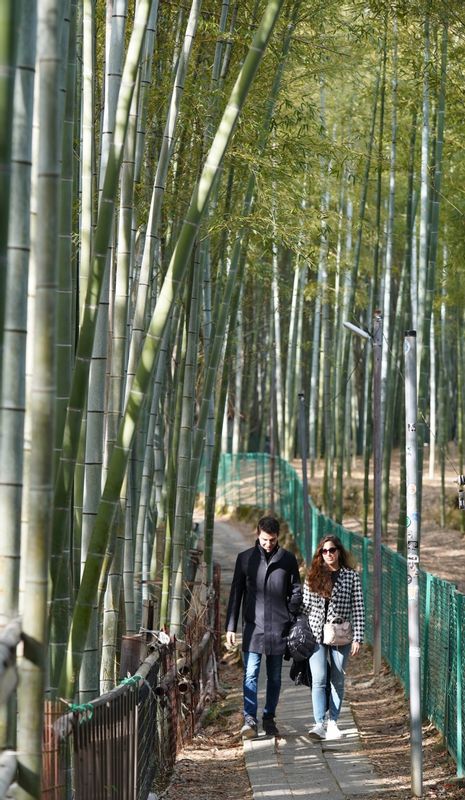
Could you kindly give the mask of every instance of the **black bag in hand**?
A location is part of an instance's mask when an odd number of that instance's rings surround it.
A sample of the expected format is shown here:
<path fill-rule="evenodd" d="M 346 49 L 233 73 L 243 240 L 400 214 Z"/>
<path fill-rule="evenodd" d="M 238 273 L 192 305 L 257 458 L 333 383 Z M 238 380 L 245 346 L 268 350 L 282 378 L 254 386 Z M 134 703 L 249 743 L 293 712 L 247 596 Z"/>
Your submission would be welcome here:
<path fill-rule="evenodd" d="M 316 645 L 316 641 L 309 624 L 307 615 L 300 615 L 291 626 L 287 638 L 287 647 L 290 657 L 296 661 L 302 661 L 308 659 L 314 652 Z"/>
<path fill-rule="evenodd" d="M 310 688 L 312 687 L 312 679 L 311 672 L 308 661 L 306 660 L 299 661 L 293 660 L 290 669 L 289 677 L 294 682 L 296 686 L 306 686 Z"/>

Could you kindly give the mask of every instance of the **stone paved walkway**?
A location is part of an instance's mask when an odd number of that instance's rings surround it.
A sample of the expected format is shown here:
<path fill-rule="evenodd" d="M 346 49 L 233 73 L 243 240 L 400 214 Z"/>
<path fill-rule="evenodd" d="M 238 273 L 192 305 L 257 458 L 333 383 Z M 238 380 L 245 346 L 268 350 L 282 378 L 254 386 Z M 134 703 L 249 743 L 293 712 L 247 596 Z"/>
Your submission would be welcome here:
<path fill-rule="evenodd" d="M 282 690 L 276 719 L 281 738 L 267 737 L 262 731 L 257 738 L 244 742 L 244 752 L 254 800 L 343 800 L 365 794 L 381 795 L 388 789 L 376 775 L 372 766 L 363 752 L 358 733 L 350 708 L 344 705 L 339 723 L 344 735 L 343 740 L 316 742 L 308 739 L 307 732 L 312 723 L 310 690 L 306 687 L 296 686 L 289 678 L 289 663 L 284 661 Z M 215 525 L 214 556 L 222 565 L 222 581 L 225 586 L 230 582 L 237 552 L 253 545 L 255 538 L 251 530 L 249 538 L 231 524 L 217 521 Z M 258 697 L 263 698 L 263 686 Z M 264 678 L 262 668 L 261 685 Z"/>

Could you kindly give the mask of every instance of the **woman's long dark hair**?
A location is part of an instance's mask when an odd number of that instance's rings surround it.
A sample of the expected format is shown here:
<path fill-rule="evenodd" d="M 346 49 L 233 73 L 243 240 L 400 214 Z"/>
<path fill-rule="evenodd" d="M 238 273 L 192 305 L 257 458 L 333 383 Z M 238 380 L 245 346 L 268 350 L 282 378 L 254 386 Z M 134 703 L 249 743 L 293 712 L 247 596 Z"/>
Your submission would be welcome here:
<path fill-rule="evenodd" d="M 337 536 L 331 534 L 322 538 L 317 547 L 308 571 L 306 580 L 311 591 L 319 594 L 327 598 L 331 596 L 333 584 L 331 577 L 331 571 L 325 563 L 322 552 L 324 546 L 329 542 L 339 550 L 339 567 L 355 568 L 355 562 L 351 554 L 346 550 Z"/>

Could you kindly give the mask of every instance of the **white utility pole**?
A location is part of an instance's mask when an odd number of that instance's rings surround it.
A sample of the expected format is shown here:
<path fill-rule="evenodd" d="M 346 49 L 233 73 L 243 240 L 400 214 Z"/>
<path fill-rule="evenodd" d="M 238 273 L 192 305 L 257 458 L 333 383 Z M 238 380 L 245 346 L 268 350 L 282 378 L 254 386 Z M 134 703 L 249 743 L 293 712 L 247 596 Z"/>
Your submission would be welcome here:
<path fill-rule="evenodd" d="M 380 311 L 376 310 L 374 314 L 373 341 L 373 464 L 374 489 L 373 562 L 373 671 L 375 677 L 379 676 L 381 665 L 382 640 L 381 633 L 382 563 L 382 445 L 383 438 L 382 421 L 382 403 L 381 390 L 382 368 L 383 319 Z"/>
<path fill-rule="evenodd" d="M 411 790 L 414 797 L 422 797 L 422 736 L 421 691 L 420 638 L 419 591 L 419 543 L 418 538 L 419 520 L 417 481 L 417 376 L 416 331 L 406 331 L 404 343 L 405 367 L 405 422 L 406 434 L 405 445 L 406 453 L 407 569 L 408 627 L 409 651 L 409 689 L 411 744 Z"/>

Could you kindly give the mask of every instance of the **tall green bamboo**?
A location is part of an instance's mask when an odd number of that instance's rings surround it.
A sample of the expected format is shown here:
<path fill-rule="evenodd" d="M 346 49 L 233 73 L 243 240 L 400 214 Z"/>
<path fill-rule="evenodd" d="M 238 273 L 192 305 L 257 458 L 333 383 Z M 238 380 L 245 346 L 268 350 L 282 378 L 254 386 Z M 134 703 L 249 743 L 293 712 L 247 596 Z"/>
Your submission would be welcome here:
<path fill-rule="evenodd" d="M 115 275 L 110 285 L 113 289 L 110 301 L 112 311 L 111 356 L 107 403 L 106 426 L 106 463 L 115 442 L 123 408 L 127 371 L 128 325 L 130 314 L 130 286 L 134 271 L 134 242 L 135 213 L 134 202 L 135 186 L 134 181 L 138 99 L 139 85 L 132 98 L 131 110 L 122 168 L 116 251 L 116 259 L 112 262 Z M 133 526 L 134 522 L 130 495 L 124 490 L 131 478 L 129 473 L 121 495 L 121 505 L 125 518 L 124 571 L 123 575 L 126 630 L 129 635 L 137 632 L 134 616 L 134 593 Z M 106 650 L 110 654 L 116 646 L 116 641 Z M 113 627 L 115 637 L 117 634 L 117 626 Z M 117 596 L 115 587 L 112 595 Z"/>
<path fill-rule="evenodd" d="M 449 416 L 448 412 L 449 404 L 446 400 L 447 394 L 447 336 L 445 287 L 443 284 L 441 292 L 442 296 L 440 310 L 439 331 L 439 345 L 438 349 L 440 356 L 439 360 L 438 399 L 438 419 L 437 436 L 440 456 L 440 481 L 441 485 L 440 506 L 440 524 L 441 528 L 445 528 L 446 524 L 446 512 L 445 467 Z M 447 265 L 447 255 L 445 254 L 445 262 Z"/>
<path fill-rule="evenodd" d="M 412 247 L 415 210 L 414 197 L 414 176 L 417 112 L 414 106 L 411 123 L 407 175 L 406 219 L 404 255 L 395 311 L 389 370 L 392 378 L 389 392 L 386 397 L 385 414 L 385 438 L 383 452 L 383 468 L 382 501 L 383 531 L 387 530 L 389 511 L 389 502 L 391 458 L 397 419 L 395 409 L 404 402 L 403 370 L 402 366 L 404 357 L 403 353 L 404 333 L 409 327 L 410 314 L 409 281 L 412 270 Z M 405 550 L 405 537 L 406 533 L 405 518 L 399 512 L 399 519 L 397 543 L 399 551 Z M 405 488 L 401 482 L 400 492 L 405 496 Z M 403 443 L 401 434 L 397 433 L 399 443 Z M 404 463 L 401 470 L 405 469 Z"/>
<path fill-rule="evenodd" d="M 445 114 L 445 93 L 447 66 L 448 21 L 444 23 L 441 44 L 441 75 L 439 89 L 436 134 L 436 141 L 433 160 L 434 164 L 434 180 L 431 188 L 428 174 L 427 209 L 428 215 L 426 231 L 422 234 L 427 237 L 427 242 L 423 246 L 423 259 L 421 263 L 419 289 L 419 314 L 418 325 L 421 330 L 420 340 L 422 345 L 419 355 L 420 370 L 418 380 L 418 401 L 420 425 L 419 430 L 418 482 L 419 504 L 421 509 L 423 462 L 423 444 L 426 438 L 426 428 L 428 424 L 428 388 L 431 365 L 429 348 L 431 321 L 435 288 L 435 279 L 438 241 L 439 212 L 441 193 Z M 429 33 L 428 20 L 425 22 L 425 79 L 424 118 L 425 140 L 429 141 L 430 124 L 427 115 L 430 106 L 427 102 L 429 88 L 427 59 L 429 59 Z M 420 235 L 420 247 L 423 239 Z M 419 525 L 419 540 L 421 530 Z"/>
<path fill-rule="evenodd" d="M 380 416 L 382 464 L 382 535 L 386 535 L 389 503 L 390 469 L 392 446 L 393 448 L 392 436 L 387 435 L 388 426 L 392 435 L 392 417 L 387 420 L 387 409 L 388 404 L 393 414 L 396 396 L 398 357 L 397 348 L 400 344 L 400 339 L 396 340 L 396 349 L 394 349 L 394 340 L 393 327 L 402 319 L 393 314 L 393 248 L 395 213 L 395 198 L 396 188 L 398 120 L 397 97 L 398 80 L 397 76 L 398 66 L 398 42 L 397 19 L 394 14 L 393 28 L 392 79 L 390 164 L 389 169 L 389 185 L 388 208 L 386 224 L 386 247 L 384 264 L 382 305 L 383 309 L 383 331 L 381 377 L 381 403 Z M 402 312 L 405 307 L 403 289 L 398 294 L 398 307 Z"/>
<path fill-rule="evenodd" d="M 40 798 L 40 781 L 42 762 L 43 705 L 48 647 L 47 615 L 49 558 L 52 518 L 53 476 L 53 446 L 55 411 L 55 338 L 60 172 L 59 164 L 62 136 L 59 107 L 59 76 L 62 69 L 60 47 L 63 5 L 56 0 L 42 0 L 38 8 L 37 63 L 40 101 L 39 158 L 37 185 L 38 198 L 37 219 L 34 348 L 34 367 L 31 402 L 31 421 L 35 435 L 32 443 L 30 469 L 29 526 L 27 561 L 25 565 L 25 583 L 30 613 L 23 618 L 23 636 L 31 644 L 20 664 L 22 690 L 18 696 L 18 740 L 22 745 L 18 755 L 18 781 L 21 788 L 17 796 L 21 798 Z"/>
<path fill-rule="evenodd" d="M 462 346 L 462 340 L 461 331 L 462 325 L 465 321 L 465 314 L 463 308 L 457 308 L 455 314 L 455 326 L 458 333 L 457 339 L 457 351 L 456 355 L 457 369 L 457 389 L 458 395 L 457 418 L 458 458 L 459 470 L 459 474 L 465 474 L 465 393 L 464 389 L 465 385 L 465 365 L 464 350 Z M 465 515 L 461 514 L 461 528 L 462 534 L 465 530 Z"/>
<path fill-rule="evenodd" d="M 233 342 L 233 335 L 240 298 L 239 284 L 237 284 L 232 302 L 229 326 L 221 372 L 220 390 L 218 394 L 216 410 L 215 438 L 211 468 L 209 476 L 209 483 L 206 487 L 205 509 L 204 546 L 204 557 L 207 568 L 207 583 L 212 586 L 213 576 L 213 563 L 214 523 L 218 472 L 221 453 L 221 437 L 223 421 L 223 415 L 227 392 L 228 372 L 227 366 L 230 360 Z"/>
<path fill-rule="evenodd" d="M 9 208 L 11 168 L 11 153 L 13 126 L 13 105 L 16 53 L 16 44 L 17 4 L 12 0 L 8 0 L 1 5 L 0 18 L 0 116 L 1 122 L 0 149 L 0 277 L 0 357 L 3 357 L 4 338 L 6 273 L 7 259 Z"/>
<path fill-rule="evenodd" d="M 0 264 L 5 282 L 5 297 L 9 298 L 4 310 L 3 351 L 0 346 L 0 506 L 5 524 L 4 534 L 1 538 L 0 556 L 2 591 L 0 595 L 0 628 L 18 615 L 21 542 L 21 521 L 23 482 L 23 452 L 27 310 L 28 262 L 30 244 L 29 219 L 31 172 L 32 118 L 35 60 L 37 9 L 34 3 L 28 10 L 23 2 L 18 12 L 19 33 L 17 45 L 15 86 L 12 111 L 11 178 L 9 193 L 8 216 L 2 202 L 8 197 L 8 169 L 0 179 L 1 187 L 0 213 L 5 216 L 0 225 L 6 224 L 8 218 L 8 250 L 5 268 Z M 15 710 L 3 708 L 0 718 L 0 743 L 2 747 L 15 747 Z M 8 101 L 8 94 L 4 95 L 2 86 L 0 104 L 3 112 L 3 103 Z M 8 35 L 7 19 L 2 21 L 2 34 Z M 6 121 L 1 136 L 6 136 L 8 125 Z M 0 162 L 5 156 L 2 139 Z M 0 173 L 5 172 L 0 165 Z"/>
<path fill-rule="evenodd" d="M 232 453 L 238 454 L 242 449 L 242 419 L 244 415 L 244 409 L 242 397 L 243 393 L 243 370 L 244 372 L 243 357 L 244 339 L 241 309 L 239 303 L 239 307 L 236 319 L 235 340 L 234 386 L 233 397 L 234 413 L 232 439 Z"/>
<path fill-rule="evenodd" d="M 418 358 L 417 362 L 419 371 L 422 357 L 425 309 L 428 259 L 428 228 L 430 196 L 429 168 L 430 158 L 430 91 L 429 82 L 431 65 L 430 58 L 430 22 L 428 14 L 426 14 L 424 24 L 423 78 L 422 126 L 421 149 L 420 196 L 420 220 L 419 243 L 417 315 L 418 319 Z M 423 399 L 419 397 L 419 404 Z"/>
<path fill-rule="evenodd" d="M 285 388 L 285 418 L 284 457 L 290 461 L 294 456 L 297 422 L 298 392 L 303 390 L 303 378 L 301 374 L 302 333 L 303 313 L 303 298 L 307 275 L 308 265 L 302 252 L 304 221 L 303 217 L 307 204 L 308 182 L 308 165 L 306 162 L 304 174 L 303 193 L 300 203 L 302 211 L 302 225 L 298 245 L 298 250 L 295 264 L 289 323 Z"/>
<path fill-rule="evenodd" d="M 275 406 L 276 412 L 276 437 L 278 454 L 283 453 L 284 441 L 284 386 L 282 370 L 282 343 L 281 320 L 280 298 L 278 288 L 278 250 L 276 220 L 276 206 L 275 193 L 273 193 L 272 211 L 271 215 L 272 219 L 272 241 L 271 245 L 272 255 L 272 281 L 271 285 L 273 330 L 274 344 L 276 351 L 276 370 L 275 374 L 276 382 Z"/>
<path fill-rule="evenodd" d="M 214 125 L 220 111 L 220 91 L 225 75 L 221 76 L 221 62 L 225 47 L 224 37 L 229 9 L 229 0 L 223 0 L 218 27 L 218 33 L 211 73 L 210 90 L 210 102 L 205 123 L 204 134 L 204 150 L 208 149 L 214 134 Z M 212 331 L 212 312 L 211 305 L 212 301 L 211 282 L 211 249 L 210 245 L 211 237 L 201 235 L 199 244 L 201 269 L 203 277 L 203 329 L 205 354 L 208 353 Z M 209 413 L 206 425 L 204 456 L 205 480 L 207 486 L 209 482 L 211 465 L 215 443 L 215 399 L 212 394 L 209 407 Z M 219 181 L 213 189 L 211 201 L 205 216 L 204 227 L 208 230 L 216 212 L 218 204 L 217 196 L 220 183 Z M 231 195 L 227 195 L 227 203 L 231 201 Z"/>
<path fill-rule="evenodd" d="M 384 20 L 383 47 L 383 59 L 379 103 L 378 150 L 376 194 L 375 240 L 373 256 L 373 277 L 370 288 L 366 319 L 371 328 L 374 311 L 381 306 L 380 288 L 381 284 L 380 273 L 382 226 L 383 151 L 384 147 L 384 129 L 386 90 L 387 53 L 387 30 L 388 20 L 386 15 Z M 364 357 L 364 389 L 363 393 L 362 448 L 364 464 L 363 501 L 363 534 L 368 536 L 368 521 L 370 505 L 370 464 L 372 453 L 372 398 L 373 360 L 371 348 L 366 347 Z"/>
<path fill-rule="evenodd" d="M 182 629 L 184 610 L 184 584 L 185 552 L 192 521 L 193 501 L 190 464 L 193 445 L 193 437 L 195 402 L 195 386 L 197 374 L 198 342 L 200 323 L 200 266 L 197 247 L 193 258 L 192 275 L 187 295 L 190 299 L 188 314 L 186 318 L 187 328 L 186 359 L 183 380 L 180 432 L 177 456 L 177 484 L 173 539 L 173 546 L 171 570 L 171 594 L 170 631 L 178 636 Z"/>
<path fill-rule="evenodd" d="M 307 265 L 304 259 L 298 253 L 294 273 L 288 339 L 286 370 L 285 411 L 285 430 L 284 457 L 288 460 L 292 460 L 295 454 L 295 445 L 297 418 L 297 401 L 298 393 L 303 387 L 301 372 L 302 330 L 303 308 L 303 290 L 305 285 L 307 270 Z"/>
<path fill-rule="evenodd" d="M 386 242 L 383 281 L 383 293 L 382 297 L 383 333 L 381 376 L 381 435 L 384 440 L 386 396 L 388 391 L 390 379 L 389 368 L 390 361 L 389 357 L 391 342 L 392 288 L 393 244 L 395 207 L 397 140 L 398 133 L 397 112 L 397 88 L 398 82 L 397 78 L 398 62 L 397 20 L 394 14 L 393 25 L 392 78 L 391 83 L 392 90 L 391 109 L 391 133 L 389 179 L 388 211 L 386 225 Z M 386 442 L 387 447 L 391 444 Z"/>
<path fill-rule="evenodd" d="M 375 129 L 381 77 L 381 66 L 376 73 L 374 92 L 371 123 L 368 141 L 364 175 L 360 199 L 357 234 L 354 248 L 352 265 L 347 281 L 346 308 L 351 315 L 356 282 L 360 261 L 363 230 L 366 211 L 368 188 Z M 335 454 L 337 467 L 335 496 L 337 517 L 341 519 L 342 511 L 343 485 L 343 471 L 345 447 L 344 436 L 345 405 L 349 371 L 349 359 L 351 347 L 350 336 L 344 328 L 340 344 L 340 359 L 338 366 L 341 391 L 337 399 L 336 435 Z M 382 53 L 381 64 L 384 56 Z"/>
<path fill-rule="evenodd" d="M 85 437 L 84 488 L 84 499 L 82 513 L 80 568 L 81 576 L 84 569 L 93 527 L 101 495 L 104 435 L 105 385 L 108 343 L 107 337 L 109 294 L 109 273 L 107 272 L 104 281 L 104 285 L 101 296 L 89 376 L 89 385 L 87 401 Z M 99 622 L 97 610 L 97 601 L 93 603 L 92 621 L 86 643 L 80 680 L 80 702 L 86 702 L 98 693 L 99 636 L 98 632 Z"/>
<path fill-rule="evenodd" d="M 174 348 L 176 368 L 171 387 L 171 393 L 166 395 L 165 402 L 167 409 L 167 424 L 169 432 L 168 453 L 166 468 L 166 523 L 163 560 L 160 611 L 160 626 L 169 626 L 171 591 L 171 574 L 175 508 L 177 484 L 177 456 L 179 444 L 181 415 L 182 391 L 184 376 L 187 334 L 184 319 L 184 308 L 183 306 L 178 321 L 177 341 Z"/>
<path fill-rule="evenodd" d="M 94 219 L 93 206 L 93 195 L 95 148 L 94 120 L 95 98 L 95 8 L 93 0 L 83 0 L 82 15 L 83 19 L 82 70 L 82 101 L 81 142 L 80 151 L 81 155 L 80 198 L 80 229 L 79 233 L 80 249 L 79 302 L 79 316 L 81 320 L 89 277 L 93 244 Z"/>
<path fill-rule="evenodd" d="M 124 53 L 124 42 L 127 16 L 128 0 L 114 0 L 106 6 L 105 49 L 104 103 L 101 136 L 101 143 L 98 184 L 99 192 L 102 192 L 110 151 L 113 144 L 116 120 L 118 96 L 120 91 Z M 144 29 L 147 24 L 147 12 L 145 12 Z"/>
<path fill-rule="evenodd" d="M 4 625 L 18 612 L 18 607 L 22 488 L 27 307 L 28 262 L 30 244 L 29 221 L 31 170 L 32 122 L 37 12 L 35 3 L 28 7 L 22 2 L 20 9 L 17 51 L 17 74 L 12 112 L 8 119 L 12 119 L 11 187 L 7 181 L 8 170 L 0 168 L 1 191 L 0 210 L 2 228 L 8 220 L 8 208 L 10 212 L 8 235 L 8 257 L 5 268 L 0 265 L 0 270 L 5 281 L 5 297 L 9 298 L 6 308 L 5 323 L 2 333 L 4 348 L 1 360 L 0 399 L 0 505 L 5 525 L 4 534 L 1 538 L 2 590 L 0 594 L 0 626 Z M 13 15 L 10 22 L 5 17 L 1 23 L 2 36 L 13 36 Z M 8 85 L 0 89 L 2 114 L 9 109 Z M 6 122 L 2 127 L 1 160 L 8 156 L 5 140 L 8 127 Z M 8 14 L 7 4 L 2 6 L 2 13 Z M 9 198 L 9 203 L 4 210 L 3 203 Z"/>
<path fill-rule="evenodd" d="M 122 586 L 122 578 L 125 543 L 125 530 L 126 518 L 120 506 L 117 511 L 114 523 L 115 533 L 115 543 L 113 557 L 111 561 L 104 596 L 104 605 L 102 625 L 102 651 L 100 669 L 100 692 L 104 693 L 109 691 L 116 685 L 118 678 L 116 670 L 117 665 L 116 656 L 116 647 Z"/>
<path fill-rule="evenodd" d="M 56 331 L 56 391 L 54 476 L 57 468 L 62 441 L 67 399 L 69 394 L 74 353 L 76 318 L 73 290 L 77 284 L 77 263 L 73 255 L 73 244 L 74 224 L 73 205 L 75 200 L 74 173 L 74 138 L 76 103 L 75 97 L 77 70 L 76 51 L 77 5 L 74 1 L 62 3 L 63 23 L 61 34 L 61 61 L 62 65 L 59 98 L 60 117 L 63 121 L 62 140 L 59 156 L 61 167 L 57 308 Z M 50 643 L 49 654 L 51 667 L 50 674 L 50 692 L 56 687 L 53 665 L 56 660 L 55 648 L 62 646 L 67 636 L 72 583 L 63 574 L 63 581 L 57 592 L 57 598 L 50 611 Z M 62 558 L 69 560 L 71 544 L 71 519 L 69 514 L 62 535 Z"/>
<path fill-rule="evenodd" d="M 429 330 L 427 324 L 431 317 L 434 304 L 436 267 L 438 247 L 439 229 L 439 218 L 441 203 L 441 197 L 443 177 L 443 160 L 445 115 L 448 45 L 448 26 L 446 18 L 443 27 L 441 41 L 440 79 L 438 91 L 435 133 L 434 162 L 434 174 L 431 192 L 431 202 L 428 235 L 428 255 L 427 278 L 425 310 L 425 322 L 424 335 L 426 336 Z"/>
<path fill-rule="evenodd" d="M 140 87 L 138 101 L 139 105 L 137 116 L 138 128 L 136 138 L 135 169 L 135 179 L 138 184 L 141 180 L 141 174 L 146 134 L 148 95 L 152 75 L 157 23 L 159 7 L 159 0 L 152 0 L 151 9 L 144 40 L 144 49 L 141 66 Z"/>

